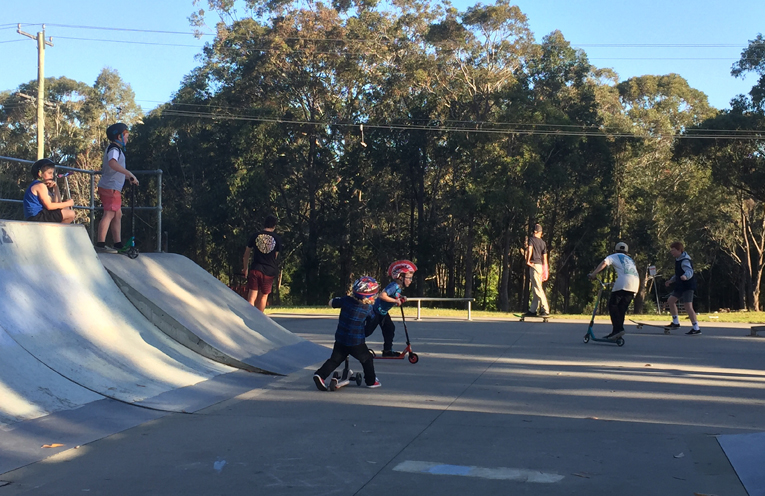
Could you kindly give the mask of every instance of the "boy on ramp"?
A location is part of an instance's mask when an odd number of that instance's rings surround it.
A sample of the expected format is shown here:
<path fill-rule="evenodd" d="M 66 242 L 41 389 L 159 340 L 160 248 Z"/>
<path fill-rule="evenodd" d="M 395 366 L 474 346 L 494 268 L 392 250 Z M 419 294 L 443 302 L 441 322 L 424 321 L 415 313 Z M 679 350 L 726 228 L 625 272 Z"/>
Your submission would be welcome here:
<path fill-rule="evenodd" d="M 379 285 L 375 279 L 367 276 L 358 279 L 354 282 L 352 291 L 353 295 L 333 299 L 328 303 L 332 307 L 341 309 L 332 352 L 330 357 L 315 373 L 313 377 L 315 384 L 320 391 L 327 391 L 328 387 L 325 381 L 334 370 L 344 362 L 349 355 L 357 359 L 363 367 L 365 383 L 368 388 L 377 388 L 381 385 L 375 374 L 373 357 L 365 343 L 365 328 L 372 312 L 371 306 L 379 289 Z"/>
<path fill-rule="evenodd" d="M 370 336 L 379 325 L 381 327 L 384 341 L 382 357 L 398 357 L 402 353 L 392 350 L 395 333 L 395 327 L 388 312 L 394 306 L 399 306 L 406 302 L 406 298 L 401 292 L 410 285 L 417 268 L 414 263 L 408 260 L 399 260 L 392 263 L 388 269 L 388 274 L 393 280 L 379 295 L 373 305 L 373 314 L 366 331 L 366 337 Z"/>
<path fill-rule="evenodd" d="M 74 204 L 73 200 L 62 201 L 59 189 L 54 178 L 55 172 L 55 163 L 48 159 L 41 159 L 34 163 L 31 170 L 33 181 L 27 189 L 24 196 L 23 205 L 25 221 L 60 223 L 68 224 L 73 222 L 75 215 L 72 208 Z"/>

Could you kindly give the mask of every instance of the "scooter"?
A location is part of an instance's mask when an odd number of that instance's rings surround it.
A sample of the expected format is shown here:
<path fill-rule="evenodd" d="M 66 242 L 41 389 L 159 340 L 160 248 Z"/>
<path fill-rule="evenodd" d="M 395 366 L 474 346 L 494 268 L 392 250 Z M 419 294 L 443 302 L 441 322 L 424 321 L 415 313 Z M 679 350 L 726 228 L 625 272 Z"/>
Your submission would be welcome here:
<path fill-rule="evenodd" d="M 398 356 L 392 357 L 378 356 L 374 351 L 370 349 L 370 353 L 372 354 L 375 359 L 390 359 L 394 360 L 403 359 L 408 353 L 408 359 L 411 364 L 416 364 L 419 359 L 418 355 L 412 351 L 404 314 L 403 306 L 400 306 L 403 326 L 405 331 L 406 339 L 406 347 Z"/>
<path fill-rule="evenodd" d="M 587 333 L 583 336 L 583 342 L 587 344 L 590 340 L 598 342 L 605 342 L 615 344 L 620 347 L 624 345 L 625 341 L 622 337 L 615 339 L 597 338 L 593 333 L 593 329 L 595 317 L 601 298 L 603 290 L 612 285 L 611 283 L 607 284 L 602 282 L 600 279 L 596 279 L 599 284 L 599 288 L 595 305 Z"/>
<path fill-rule="evenodd" d="M 136 246 L 135 237 L 135 185 L 131 183 L 130 187 L 131 203 L 130 207 L 131 213 L 131 237 L 126 240 L 123 247 L 117 252 L 120 253 L 125 254 L 131 259 L 137 258 L 139 254 L 139 250 Z"/>
<path fill-rule="evenodd" d="M 341 375 L 339 372 L 334 372 L 328 386 L 328 391 L 335 391 L 347 385 L 354 380 L 357 386 L 361 386 L 363 381 L 362 374 L 359 372 L 354 373 L 349 366 L 349 358 L 346 356 L 345 365 Z"/>

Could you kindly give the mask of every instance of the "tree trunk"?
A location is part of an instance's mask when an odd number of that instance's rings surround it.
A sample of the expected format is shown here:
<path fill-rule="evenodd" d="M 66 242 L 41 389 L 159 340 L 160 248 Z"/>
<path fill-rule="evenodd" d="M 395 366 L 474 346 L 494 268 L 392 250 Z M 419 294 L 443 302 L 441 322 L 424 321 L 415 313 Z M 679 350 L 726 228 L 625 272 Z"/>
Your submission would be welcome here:
<path fill-rule="evenodd" d="M 502 243 L 501 265 L 500 272 L 501 273 L 498 294 L 499 292 L 499 310 L 503 312 L 509 312 L 509 284 L 511 267 L 510 240 L 510 227 L 506 227 Z"/>
<path fill-rule="evenodd" d="M 473 298 L 473 280 L 474 264 L 473 255 L 474 227 L 472 214 L 468 220 L 468 231 L 465 249 L 465 298 Z"/>

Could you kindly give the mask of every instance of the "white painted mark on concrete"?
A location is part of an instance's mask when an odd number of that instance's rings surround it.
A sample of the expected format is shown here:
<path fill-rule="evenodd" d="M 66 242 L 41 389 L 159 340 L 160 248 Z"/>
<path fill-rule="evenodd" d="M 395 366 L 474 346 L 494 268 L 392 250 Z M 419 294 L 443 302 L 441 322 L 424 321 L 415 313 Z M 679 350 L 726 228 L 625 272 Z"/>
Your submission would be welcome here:
<path fill-rule="evenodd" d="M 227 463 L 225 460 L 219 460 L 215 462 L 214 463 L 214 468 L 217 472 L 219 474 L 221 473 L 224 467 Z"/>
<path fill-rule="evenodd" d="M 464 466 L 444 464 L 434 462 L 416 461 L 406 461 L 397 465 L 393 470 L 397 471 L 415 473 L 425 473 L 435 475 L 449 475 L 473 477 L 500 480 L 508 480 L 524 482 L 541 483 L 555 483 L 561 481 L 565 476 L 552 473 L 546 473 L 535 470 L 508 468 L 487 468 L 471 466 Z"/>

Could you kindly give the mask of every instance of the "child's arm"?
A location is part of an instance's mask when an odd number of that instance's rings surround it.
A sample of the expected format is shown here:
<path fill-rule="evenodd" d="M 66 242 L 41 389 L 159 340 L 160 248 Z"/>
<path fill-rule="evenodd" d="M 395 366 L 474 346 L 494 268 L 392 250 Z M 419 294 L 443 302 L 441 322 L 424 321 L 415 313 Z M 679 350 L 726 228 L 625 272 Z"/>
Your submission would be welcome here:
<path fill-rule="evenodd" d="M 64 202 L 57 202 L 52 200 L 49 195 L 47 187 L 43 183 L 39 183 L 32 187 L 31 191 L 39 198 L 43 206 L 47 210 L 60 210 L 74 205 L 74 201 L 71 199 Z"/>
<path fill-rule="evenodd" d="M 134 174 L 133 174 L 125 168 L 120 165 L 115 159 L 109 159 L 108 165 L 114 170 L 124 175 L 128 178 L 129 182 L 133 184 L 138 185 L 139 183 L 137 179 Z"/>
<path fill-rule="evenodd" d="M 242 274 L 246 276 L 248 272 L 248 264 L 250 257 L 251 248 L 247 245 L 243 258 L 243 269 Z"/>
<path fill-rule="evenodd" d="M 399 298 L 394 298 L 390 296 L 384 291 L 380 293 L 379 298 L 389 303 L 393 303 L 397 305 L 401 305 L 405 300 L 405 297 Z"/>

